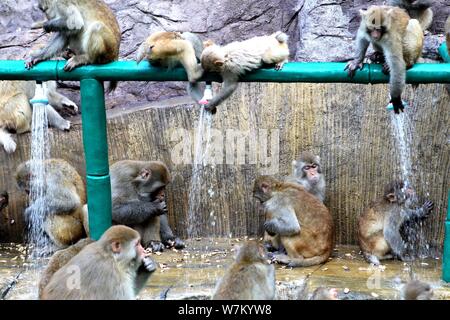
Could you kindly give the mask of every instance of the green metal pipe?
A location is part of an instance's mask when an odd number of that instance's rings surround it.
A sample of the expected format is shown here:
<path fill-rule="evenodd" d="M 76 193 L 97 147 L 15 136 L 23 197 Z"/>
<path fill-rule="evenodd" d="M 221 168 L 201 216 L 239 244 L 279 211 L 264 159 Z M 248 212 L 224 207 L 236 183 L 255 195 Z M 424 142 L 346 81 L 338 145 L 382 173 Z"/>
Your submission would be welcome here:
<path fill-rule="evenodd" d="M 14 60 L 0 61 L 0 79 L 9 80 L 67 80 L 78 81 L 84 79 L 96 79 L 102 81 L 112 80 L 123 81 L 187 81 L 187 76 L 183 68 L 176 68 L 168 70 L 151 66 L 148 62 L 144 61 L 139 64 L 133 61 L 120 61 L 102 65 L 90 65 L 77 68 L 70 72 L 64 72 L 63 68 L 66 61 L 46 61 L 38 64 L 30 70 L 26 70 L 23 61 Z M 344 70 L 346 64 L 337 62 L 293 62 L 285 64 L 283 70 L 277 71 L 272 68 L 264 68 L 247 74 L 241 78 L 241 82 L 317 82 L 324 83 L 331 82 L 373 84 L 389 82 L 389 77 L 382 73 L 382 66 L 378 64 L 365 64 L 363 69 L 356 72 L 355 78 L 351 79 Z M 450 63 L 442 64 L 417 64 L 407 72 L 406 83 L 450 83 Z M 206 81 L 222 81 L 218 74 L 207 73 L 201 80 Z"/>
<path fill-rule="evenodd" d="M 439 48 L 439 53 L 445 62 L 450 63 L 450 56 L 447 49 L 447 45 L 445 41 Z"/>
<path fill-rule="evenodd" d="M 81 90 L 81 104 L 83 109 L 82 116 L 83 140 L 85 152 L 89 219 L 90 237 L 96 240 L 100 238 L 104 231 L 110 227 L 112 222 L 111 205 L 111 189 L 109 172 L 107 130 L 104 91 L 103 82 L 93 79 L 83 79 L 80 84 Z"/>

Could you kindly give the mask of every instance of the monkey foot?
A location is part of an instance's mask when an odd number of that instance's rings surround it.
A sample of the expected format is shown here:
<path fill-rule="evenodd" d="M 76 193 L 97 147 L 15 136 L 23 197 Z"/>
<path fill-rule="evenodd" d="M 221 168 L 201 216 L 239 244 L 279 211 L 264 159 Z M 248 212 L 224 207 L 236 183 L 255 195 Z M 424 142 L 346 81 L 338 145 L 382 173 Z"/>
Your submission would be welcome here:
<path fill-rule="evenodd" d="M 209 107 L 207 104 L 204 108 L 205 108 L 205 110 L 210 112 L 214 115 L 215 113 L 216 115 L 217 109 L 216 107 Z"/>
<path fill-rule="evenodd" d="M 163 252 L 164 250 L 164 245 L 162 243 L 157 241 L 154 241 L 150 243 L 147 249 L 150 249 L 150 252 L 154 253 L 155 252 Z"/>
<path fill-rule="evenodd" d="M 168 248 L 174 248 L 178 250 L 184 249 L 186 246 L 184 242 L 180 239 L 178 238 L 174 238 L 176 239 L 171 239 L 164 241 L 163 242 L 167 249 Z"/>

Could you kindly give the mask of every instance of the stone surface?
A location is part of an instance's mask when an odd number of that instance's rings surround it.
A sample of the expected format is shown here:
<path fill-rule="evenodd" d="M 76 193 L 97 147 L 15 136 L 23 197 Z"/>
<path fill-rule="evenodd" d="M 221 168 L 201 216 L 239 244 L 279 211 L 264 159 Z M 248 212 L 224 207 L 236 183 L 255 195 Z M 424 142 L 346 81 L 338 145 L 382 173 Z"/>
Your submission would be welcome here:
<path fill-rule="evenodd" d="M 120 60 L 132 60 L 140 43 L 152 32 L 161 30 L 178 31 L 191 31 L 198 34 L 204 40 L 211 39 L 219 43 L 226 43 L 280 30 L 287 32 L 290 38 L 291 59 L 299 61 L 342 61 L 350 59 L 354 50 L 354 37 L 359 21 L 358 10 L 384 1 L 343 0 L 339 1 L 329 0 L 290 0 L 284 1 L 266 0 L 252 1 L 226 0 L 218 2 L 211 0 L 190 1 L 186 0 L 167 1 L 161 0 L 153 1 L 145 0 L 106 0 L 117 16 L 122 32 L 122 41 L 120 53 Z M 38 30 L 29 30 L 32 23 L 42 19 L 43 15 L 37 9 L 37 0 L 3 0 L 0 5 L 0 59 L 23 59 L 32 48 L 44 43 L 49 39 Z M 118 91 L 107 97 L 107 103 L 109 108 L 126 104 L 137 104 L 186 94 L 184 83 L 133 83 L 119 83 Z M 438 59 L 436 47 L 443 41 L 443 27 L 445 19 L 450 13 L 450 3 L 445 0 L 437 0 L 435 6 L 435 19 L 425 43 L 424 58 Z M 72 98 L 79 102 L 78 94 L 68 93 Z"/>

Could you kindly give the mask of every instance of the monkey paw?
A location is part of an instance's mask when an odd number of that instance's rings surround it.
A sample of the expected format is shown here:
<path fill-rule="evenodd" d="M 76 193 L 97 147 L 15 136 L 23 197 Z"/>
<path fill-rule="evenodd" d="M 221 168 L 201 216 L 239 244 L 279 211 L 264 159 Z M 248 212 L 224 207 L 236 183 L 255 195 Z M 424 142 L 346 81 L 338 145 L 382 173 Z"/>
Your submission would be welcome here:
<path fill-rule="evenodd" d="M 215 113 L 216 115 L 217 109 L 215 106 L 205 105 L 204 109 L 214 115 Z"/>
<path fill-rule="evenodd" d="M 384 63 L 383 66 L 382 71 L 385 75 L 389 75 L 390 73 L 390 68 L 388 64 L 386 63 Z"/>
<path fill-rule="evenodd" d="M 401 112 L 399 111 L 404 112 L 404 108 L 409 106 L 408 105 L 408 104 L 400 98 L 391 98 L 391 100 L 387 107 L 388 110 L 394 110 L 394 113 L 398 114 Z"/>
<path fill-rule="evenodd" d="M 178 250 L 184 249 L 185 248 L 185 244 L 182 240 L 177 237 L 173 239 L 169 239 L 165 241 L 163 241 L 163 244 L 168 248 L 174 248 Z"/>
<path fill-rule="evenodd" d="M 161 242 L 157 241 L 152 241 L 149 245 L 148 247 L 152 253 L 157 252 L 163 252 L 164 250 L 164 246 Z"/>
<path fill-rule="evenodd" d="M 274 69 L 277 71 L 283 70 L 282 69 L 284 65 L 284 62 L 276 64 Z"/>
<path fill-rule="evenodd" d="M 41 61 L 39 59 L 35 59 L 31 58 L 25 61 L 25 67 L 28 71 L 29 70 L 39 62 Z"/>
<path fill-rule="evenodd" d="M 155 271 L 157 267 L 155 262 L 149 257 L 144 257 L 143 262 L 142 262 L 145 268 L 148 272 L 153 272 Z"/>
<path fill-rule="evenodd" d="M 363 69 L 363 63 L 358 61 L 359 60 L 353 60 L 349 62 L 348 62 L 344 70 L 346 70 L 348 74 L 349 77 L 352 78 L 355 76 L 356 70 L 360 70 Z"/>
<path fill-rule="evenodd" d="M 73 102 L 68 99 L 62 102 L 63 107 L 64 107 L 71 111 L 70 112 L 71 114 L 76 115 L 78 114 L 78 106 Z"/>
<path fill-rule="evenodd" d="M 423 207 L 422 205 L 423 211 L 424 213 L 422 217 L 427 217 L 430 212 L 431 212 L 434 207 L 434 203 L 432 201 L 428 200 L 423 204 Z"/>

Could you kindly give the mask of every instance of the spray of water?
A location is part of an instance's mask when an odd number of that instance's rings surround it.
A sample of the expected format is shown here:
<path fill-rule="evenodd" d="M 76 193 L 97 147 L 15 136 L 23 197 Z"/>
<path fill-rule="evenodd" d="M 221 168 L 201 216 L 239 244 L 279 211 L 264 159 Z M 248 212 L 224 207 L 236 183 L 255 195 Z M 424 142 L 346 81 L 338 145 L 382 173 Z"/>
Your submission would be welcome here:
<path fill-rule="evenodd" d="M 396 144 L 396 150 L 397 150 L 400 163 L 400 178 L 404 183 L 404 192 L 408 188 L 416 189 L 412 184 L 412 177 L 413 171 L 412 160 L 412 155 L 415 151 L 413 140 L 414 134 L 414 126 L 407 112 L 397 115 L 391 112 L 391 125 Z M 429 256 L 429 245 L 424 234 L 423 222 L 420 220 L 415 221 L 410 221 L 407 226 L 409 227 L 403 229 L 407 247 L 406 249 L 408 254 L 413 257 L 425 258 L 425 257 Z M 411 208 L 415 208 L 419 205 L 417 198 L 413 197 L 406 202 L 406 205 Z"/>

